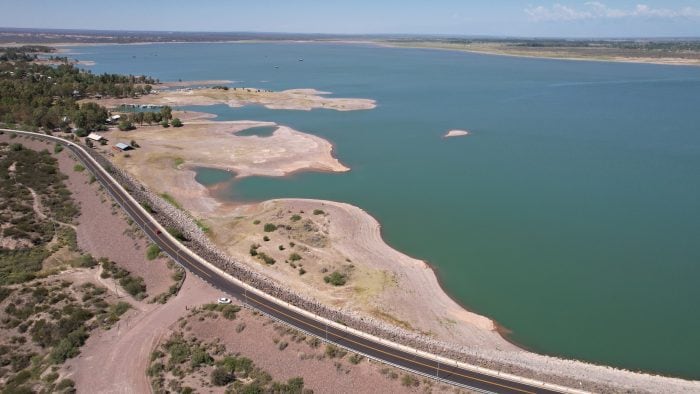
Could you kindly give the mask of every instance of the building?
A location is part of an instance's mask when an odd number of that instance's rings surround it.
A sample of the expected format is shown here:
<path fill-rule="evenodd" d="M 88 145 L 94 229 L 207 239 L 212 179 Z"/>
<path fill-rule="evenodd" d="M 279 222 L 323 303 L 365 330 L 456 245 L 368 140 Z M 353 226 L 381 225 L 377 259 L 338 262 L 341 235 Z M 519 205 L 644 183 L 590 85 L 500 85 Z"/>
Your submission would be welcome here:
<path fill-rule="evenodd" d="M 131 150 L 133 149 L 131 145 L 124 143 L 120 142 L 120 143 L 115 144 L 114 148 L 115 148 L 121 151 L 126 151 Z"/>
<path fill-rule="evenodd" d="M 90 133 L 86 138 L 98 142 L 106 139 L 102 136 L 93 132 L 94 133 Z"/>

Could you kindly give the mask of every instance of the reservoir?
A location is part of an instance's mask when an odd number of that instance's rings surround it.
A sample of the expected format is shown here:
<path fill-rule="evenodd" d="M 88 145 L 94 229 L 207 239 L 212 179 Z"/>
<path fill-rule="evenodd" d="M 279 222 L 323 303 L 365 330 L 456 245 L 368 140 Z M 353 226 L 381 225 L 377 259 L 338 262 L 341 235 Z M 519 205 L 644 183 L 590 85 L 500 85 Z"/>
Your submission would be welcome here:
<path fill-rule="evenodd" d="M 254 44 L 168 44 L 74 47 L 72 57 L 95 61 L 93 72 L 144 74 L 165 80 L 236 80 L 231 86 L 271 89 L 313 88 L 335 96 L 368 98 L 378 101 L 374 110 L 342 112 L 321 109 L 309 111 L 270 110 L 259 106 L 232 108 L 223 105 L 187 108 L 218 114 L 218 120 L 249 120 L 270 121 L 323 137 L 334 143 L 334 155 L 352 171 L 340 174 L 305 172 L 282 178 L 243 178 L 218 191 L 217 198 L 240 201 L 257 201 L 279 197 L 327 198 L 360 206 L 382 222 L 383 236 L 390 245 L 435 267 L 446 292 L 469 309 L 488 316 L 511 331 L 509 339 L 536 352 L 700 380 L 700 285 L 700 68 L 691 67 L 533 59 L 432 50 L 384 48 L 363 45 L 259 43 Z M 207 185 L 229 180 L 225 174 L 203 168 L 196 180 Z M 470 129 L 470 136 L 444 139 L 443 134 L 452 129 Z M 247 132 L 263 138 L 273 132 L 273 127 Z"/>

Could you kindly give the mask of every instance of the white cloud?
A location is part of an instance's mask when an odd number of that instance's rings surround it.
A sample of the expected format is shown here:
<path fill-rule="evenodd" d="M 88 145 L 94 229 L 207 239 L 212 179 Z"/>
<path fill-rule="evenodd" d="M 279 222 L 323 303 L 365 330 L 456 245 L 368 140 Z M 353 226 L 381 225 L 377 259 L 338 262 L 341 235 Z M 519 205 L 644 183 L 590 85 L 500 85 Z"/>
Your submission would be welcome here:
<path fill-rule="evenodd" d="M 630 9 L 621 9 L 611 8 L 599 1 L 590 1 L 577 8 L 556 3 L 550 6 L 530 6 L 525 9 L 525 12 L 532 21 L 569 21 L 599 19 L 642 18 L 658 18 L 665 19 L 688 18 L 700 18 L 700 9 L 690 7 L 686 7 L 677 9 L 659 8 L 655 8 L 644 4 L 639 4 Z"/>

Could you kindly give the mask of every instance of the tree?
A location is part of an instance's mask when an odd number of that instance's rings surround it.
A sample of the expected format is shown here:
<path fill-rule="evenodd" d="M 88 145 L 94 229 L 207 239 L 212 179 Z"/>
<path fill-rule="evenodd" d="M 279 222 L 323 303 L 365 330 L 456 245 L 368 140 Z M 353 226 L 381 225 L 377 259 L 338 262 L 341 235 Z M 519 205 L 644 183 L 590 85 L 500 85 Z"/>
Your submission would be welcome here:
<path fill-rule="evenodd" d="M 160 111 L 161 115 L 164 120 L 168 120 L 172 119 L 172 108 L 169 106 L 163 106 Z"/>
<path fill-rule="evenodd" d="M 145 112 L 143 121 L 144 121 L 150 125 L 153 124 L 154 120 L 154 113 L 152 112 Z"/>
<path fill-rule="evenodd" d="M 136 127 L 133 126 L 133 123 L 125 119 L 124 119 L 120 121 L 118 126 L 119 130 L 123 131 L 127 131 L 132 130 Z"/>
<path fill-rule="evenodd" d="M 139 125 L 143 125 L 145 116 L 144 112 L 137 112 L 134 117 L 134 121 L 139 123 Z"/>
<path fill-rule="evenodd" d="M 172 126 L 177 128 L 178 127 L 182 127 L 183 125 L 183 124 L 179 118 L 174 118 L 172 121 Z"/>

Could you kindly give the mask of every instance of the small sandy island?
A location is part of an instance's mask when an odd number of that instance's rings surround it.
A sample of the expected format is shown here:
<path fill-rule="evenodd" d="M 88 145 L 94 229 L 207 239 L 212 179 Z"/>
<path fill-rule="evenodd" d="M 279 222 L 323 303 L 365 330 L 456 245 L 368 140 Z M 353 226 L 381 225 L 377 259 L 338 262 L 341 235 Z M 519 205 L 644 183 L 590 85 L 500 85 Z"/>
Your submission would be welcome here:
<path fill-rule="evenodd" d="M 331 93 L 310 89 L 296 89 L 280 91 L 275 91 L 253 88 L 231 88 L 227 89 L 205 88 L 196 88 L 170 89 L 177 86 L 196 86 L 224 81 L 193 81 L 189 82 L 166 83 L 162 85 L 155 85 L 156 89 L 163 87 L 169 88 L 138 98 L 128 98 L 118 99 L 114 98 L 102 99 L 100 103 L 107 106 L 114 106 L 134 104 L 167 105 L 174 106 L 207 105 L 225 104 L 233 108 L 251 104 L 260 105 L 270 109 L 302 110 L 327 109 L 342 111 L 367 110 L 376 108 L 376 102 L 370 99 L 354 98 L 341 98 L 325 97 Z"/>
<path fill-rule="evenodd" d="M 466 130 L 461 130 L 453 129 L 455 130 L 451 130 L 444 135 L 444 138 L 450 138 L 454 137 L 467 136 L 471 134 L 472 133 Z"/>

